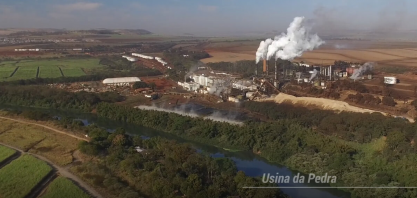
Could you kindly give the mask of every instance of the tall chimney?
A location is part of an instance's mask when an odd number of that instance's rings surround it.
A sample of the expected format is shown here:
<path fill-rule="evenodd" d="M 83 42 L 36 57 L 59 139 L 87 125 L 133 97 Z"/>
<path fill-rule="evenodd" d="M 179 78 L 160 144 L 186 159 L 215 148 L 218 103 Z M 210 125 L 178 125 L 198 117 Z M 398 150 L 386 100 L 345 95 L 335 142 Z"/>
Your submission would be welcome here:
<path fill-rule="evenodd" d="M 255 64 L 255 76 L 258 76 L 258 64 Z"/>
<path fill-rule="evenodd" d="M 266 73 L 267 71 L 267 63 L 265 59 L 263 61 L 263 72 Z"/>
<path fill-rule="evenodd" d="M 269 73 L 269 59 L 266 63 L 266 74 L 268 77 Z"/>
<path fill-rule="evenodd" d="M 275 81 L 277 81 L 277 64 L 275 59 Z"/>
<path fill-rule="evenodd" d="M 330 80 L 332 80 L 332 65 L 330 65 Z"/>

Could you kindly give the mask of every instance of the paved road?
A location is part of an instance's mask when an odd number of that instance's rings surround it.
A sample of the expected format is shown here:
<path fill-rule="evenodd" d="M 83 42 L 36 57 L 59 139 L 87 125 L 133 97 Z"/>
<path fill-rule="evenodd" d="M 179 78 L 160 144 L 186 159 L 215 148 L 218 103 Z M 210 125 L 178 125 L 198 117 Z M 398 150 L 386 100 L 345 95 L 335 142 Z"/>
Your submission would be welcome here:
<path fill-rule="evenodd" d="M 81 137 L 71 134 L 70 133 L 59 130 L 45 125 L 31 122 L 22 120 L 16 119 L 0 116 L 0 119 L 4 119 L 13 121 L 26 124 L 34 125 L 42 127 L 50 130 L 54 132 L 66 135 L 77 139 L 87 141 L 91 141 L 87 138 Z"/>
<path fill-rule="evenodd" d="M 70 172 L 68 169 L 70 167 L 64 168 L 59 166 L 53 162 L 42 156 L 32 153 L 26 152 L 16 147 L 4 143 L 0 143 L 0 145 L 2 145 L 16 150 L 22 153 L 23 154 L 28 154 L 46 162 L 53 167 L 59 172 L 59 174 L 76 182 L 79 186 L 83 188 L 89 193 L 96 198 L 103 198 L 96 190 L 91 187 L 78 177 Z M 47 126 L 40 124 L 9 118 L 0 116 L 1 119 L 5 119 L 14 121 L 22 123 L 40 126 L 55 132 L 59 133 L 76 138 L 82 140 L 89 141 L 88 139 L 79 137 Z"/>

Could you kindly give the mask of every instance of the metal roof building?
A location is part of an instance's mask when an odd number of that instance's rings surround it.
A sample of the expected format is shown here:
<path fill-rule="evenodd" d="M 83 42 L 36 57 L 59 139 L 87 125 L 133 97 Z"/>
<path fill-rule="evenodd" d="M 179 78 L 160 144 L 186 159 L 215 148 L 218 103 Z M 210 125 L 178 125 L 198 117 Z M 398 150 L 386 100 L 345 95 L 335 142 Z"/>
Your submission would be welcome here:
<path fill-rule="evenodd" d="M 131 83 L 142 81 L 137 77 L 121 77 L 119 78 L 107 78 L 103 80 L 103 84 L 114 85 L 121 85 L 121 86 L 125 85 L 129 85 Z"/>

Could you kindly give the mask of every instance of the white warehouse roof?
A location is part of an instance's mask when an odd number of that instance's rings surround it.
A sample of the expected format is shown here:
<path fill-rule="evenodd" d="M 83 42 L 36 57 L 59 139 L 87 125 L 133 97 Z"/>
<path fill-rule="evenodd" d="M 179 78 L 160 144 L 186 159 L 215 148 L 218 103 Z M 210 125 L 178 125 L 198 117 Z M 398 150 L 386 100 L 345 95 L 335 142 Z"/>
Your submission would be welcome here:
<path fill-rule="evenodd" d="M 107 84 L 120 83 L 128 83 L 142 81 L 137 77 L 121 77 L 119 78 L 107 78 L 103 80 L 103 84 Z"/>

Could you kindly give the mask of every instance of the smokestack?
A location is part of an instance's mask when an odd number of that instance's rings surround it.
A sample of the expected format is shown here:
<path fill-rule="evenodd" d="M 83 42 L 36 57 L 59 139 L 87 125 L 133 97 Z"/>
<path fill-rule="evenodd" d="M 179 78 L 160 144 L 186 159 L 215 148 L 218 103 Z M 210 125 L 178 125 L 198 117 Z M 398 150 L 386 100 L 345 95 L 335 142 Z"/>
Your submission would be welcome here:
<path fill-rule="evenodd" d="M 332 65 L 330 65 L 330 80 L 332 80 Z"/>
<path fill-rule="evenodd" d="M 266 74 L 268 77 L 269 73 L 269 59 L 266 63 Z"/>
<path fill-rule="evenodd" d="M 277 64 L 275 59 L 275 81 L 277 81 Z"/>
<path fill-rule="evenodd" d="M 263 72 L 266 73 L 267 71 L 267 63 L 265 59 L 263 61 Z"/>

